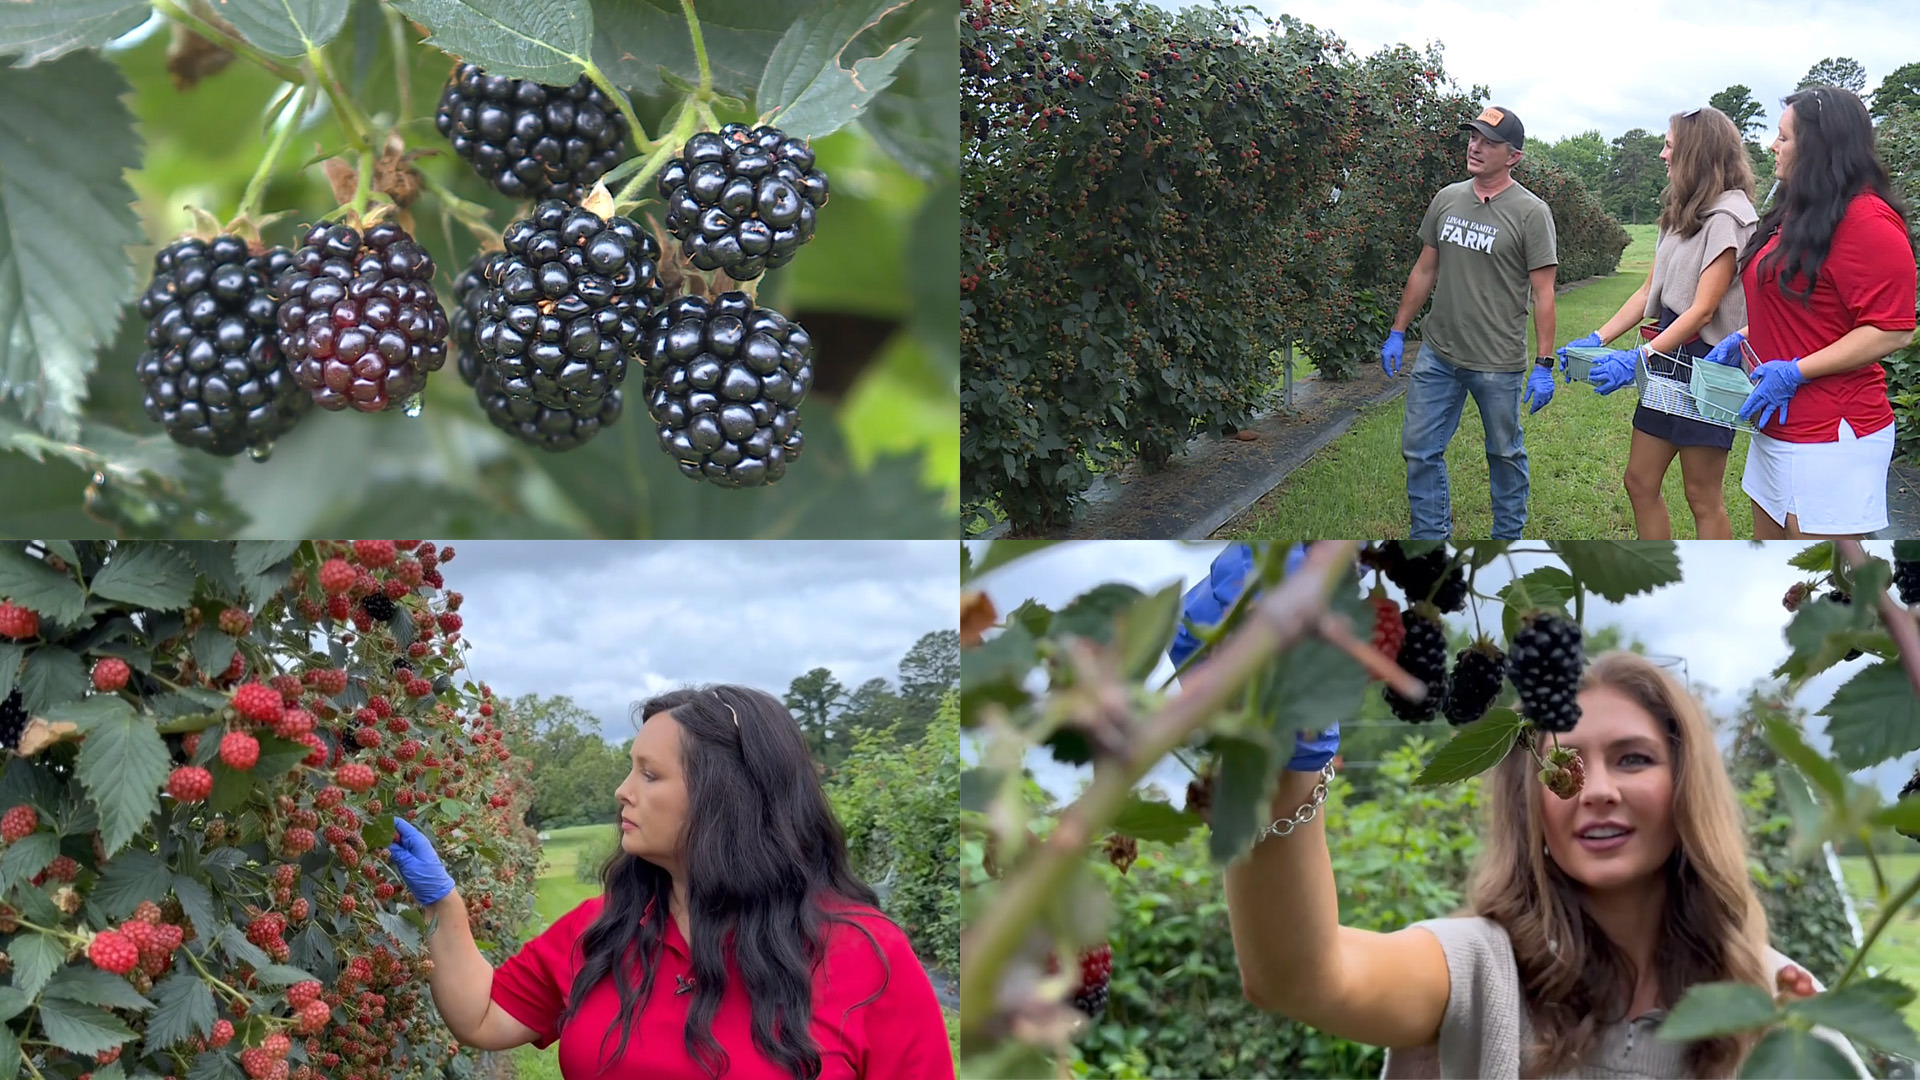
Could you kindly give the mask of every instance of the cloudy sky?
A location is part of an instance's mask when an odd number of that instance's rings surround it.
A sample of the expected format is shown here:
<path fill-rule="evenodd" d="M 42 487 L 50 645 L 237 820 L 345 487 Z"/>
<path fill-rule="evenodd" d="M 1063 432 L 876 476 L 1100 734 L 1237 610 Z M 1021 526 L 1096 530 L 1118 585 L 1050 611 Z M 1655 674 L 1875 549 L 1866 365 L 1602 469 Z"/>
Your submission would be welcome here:
<path fill-rule="evenodd" d="M 1716 715 L 1733 716 L 1751 684 L 1763 679 L 1790 654 L 1782 635 L 1790 617 L 1780 603 L 1790 584 L 1807 577 L 1787 563 L 1806 544 L 1786 541 L 1757 547 L 1735 542 L 1680 543 L 1683 582 L 1613 604 L 1590 595 L 1586 611 L 1587 626 L 1619 625 L 1628 641 L 1639 638 L 1649 654 L 1683 672 Z M 1058 545 L 975 580 L 1003 614 L 1030 597 L 1056 610 L 1095 584 L 1120 580 L 1152 593 L 1177 580 L 1189 587 L 1203 576 L 1224 543 L 1109 541 Z M 1837 688 L 1872 659 L 1864 658 L 1835 667 L 1809 681 L 1794 702 L 1809 711 L 1810 742 L 1824 751 L 1828 748 L 1820 711 Z M 1074 796 L 1091 771 L 1059 765 L 1042 751 L 1029 759 L 1039 781 L 1062 797 Z M 1912 774 L 1920 753 L 1855 776 L 1862 782 L 1876 783 L 1890 799 Z M 1177 762 L 1169 760 L 1147 776 L 1180 801 L 1190 774 Z M 1495 596 L 1511 576 L 1504 559 L 1479 571 L 1476 590 Z M 1541 565 L 1559 565 L 1552 556 L 1514 554 L 1511 562 L 1521 575 Z M 1483 627 L 1499 626 L 1498 606 L 1484 605 L 1480 615 Z M 1163 656 L 1150 685 L 1159 686 L 1174 670 Z M 1891 559 L 1890 542 L 1866 542 L 1868 553 Z M 1471 628 L 1471 609 L 1447 617 L 1452 624 Z M 1538 542 L 1522 542 L 1521 548 L 1543 549 Z"/>
<path fill-rule="evenodd" d="M 1779 117 L 1779 102 L 1814 64 L 1827 57 L 1851 57 L 1865 68 L 1870 93 L 1891 70 L 1920 59 L 1920 27 L 1910 0 L 1721 0 L 1691 4 L 1680 0 L 1614 0 L 1608 3 L 1569 3 L 1553 0 L 1246 0 L 1269 18 L 1285 13 L 1340 36 L 1360 56 L 1399 42 L 1423 51 L 1431 41 L 1444 47 L 1445 70 L 1463 90 L 1478 84 L 1491 88 L 1493 102 L 1509 107 L 1524 121 L 1528 139 L 1553 140 L 1597 128 L 1608 140 L 1635 127 L 1662 134 L 1670 114 L 1706 103 L 1711 95 L 1733 84 L 1746 84 L 1765 110 L 1762 146 L 1771 142 Z M 1192 5 L 1184 0 L 1150 0 L 1171 11 Z"/>
<path fill-rule="evenodd" d="M 443 569 L 448 588 L 463 593 L 463 631 L 471 674 L 508 698 L 530 693 L 568 696 L 600 718 L 604 735 L 621 742 L 633 736 L 630 707 L 652 694 L 686 684 L 734 681 L 783 697 L 793 678 L 816 666 L 828 667 L 849 690 L 876 676 L 897 683 L 898 662 L 922 635 L 957 626 L 958 565 L 951 541 L 544 542 L 460 541 L 453 561 Z"/>

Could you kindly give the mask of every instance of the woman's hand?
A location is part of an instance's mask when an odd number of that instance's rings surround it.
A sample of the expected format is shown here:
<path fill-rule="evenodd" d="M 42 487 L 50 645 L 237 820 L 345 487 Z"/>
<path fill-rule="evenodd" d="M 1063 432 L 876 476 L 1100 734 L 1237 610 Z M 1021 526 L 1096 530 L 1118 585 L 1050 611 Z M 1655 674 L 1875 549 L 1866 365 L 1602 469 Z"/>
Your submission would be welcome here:
<path fill-rule="evenodd" d="M 447 872 L 429 839 L 403 818 L 395 817 L 397 837 L 388 849 L 394 865 L 421 907 L 431 905 L 451 893 L 456 885 Z"/>
<path fill-rule="evenodd" d="M 1750 378 L 1756 385 L 1737 415 L 1743 420 L 1752 420 L 1757 414 L 1759 418 L 1754 424 L 1756 430 L 1764 428 L 1777 411 L 1777 419 L 1783 423 L 1787 420 L 1788 405 L 1797 390 L 1809 380 L 1801 373 L 1798 358 L 1791 360 L 1774 360 L 1762 364 L 1751 373 Z"/>
<path fill-rule="evenodd" d="M 1705 357 L 1707 361 L 1726 366 L 1737 367 L 1743 366 L 1740 346 L 1745 340 L 1744 335 L 1736 331 L 1725 338 L 1714 346 Z"/>

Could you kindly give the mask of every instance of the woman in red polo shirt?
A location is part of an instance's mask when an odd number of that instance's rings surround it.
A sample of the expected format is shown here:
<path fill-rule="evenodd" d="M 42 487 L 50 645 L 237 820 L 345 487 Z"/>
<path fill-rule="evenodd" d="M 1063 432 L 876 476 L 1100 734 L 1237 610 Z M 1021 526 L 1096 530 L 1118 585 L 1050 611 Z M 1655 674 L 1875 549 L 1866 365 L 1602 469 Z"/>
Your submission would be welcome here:
<path fill-rule="evenodd" d="M 1842 88 L 1818 85 L 1787 96 L 1773 148 L 1781 193 L 1740 254 L 1752 347 L 1762 362 L 1752 373 L 1754 388 L 1739 415 L 1756 423 L 1742 484 L 1754 507 L 1755 539 L 1864 535 L 1887 527 L 1886 481 L 1895 442 L 1894 421 L 1880 360 L 1910 343 L 1916 323 L 1916 265 L 1905 211 L 1876 152 L 1870 117 L 1858 97 Z M 1710 359 L 1738 363 L 1740 332 L 1718 345 Z"/>
<path fill-rule="evenodd" d="M 603 895 L 582 903 L 494 970 L 474 945 L 463 900 L 426 837 L 402 819 L 392 853 L 395 866 L 436 925 L 429 942 L 433 999 L 451 1033 L 465 1045 L 490 1050 L 558 1043 L 562 1077 L 663 1080 L 883 1080 L 952 1080 L 954 1066 L 942 1014 L 929 978 L 904 933 L 878 910 L 875 893 L 850 870 L 846 847 L 797 724 L 778 700 L 752 689 L 724 686 L 673 693 L 647 701 L 631 752 L 632 769 L 615 793 L 620 808 L 621 848 L 602 870 Z"/>

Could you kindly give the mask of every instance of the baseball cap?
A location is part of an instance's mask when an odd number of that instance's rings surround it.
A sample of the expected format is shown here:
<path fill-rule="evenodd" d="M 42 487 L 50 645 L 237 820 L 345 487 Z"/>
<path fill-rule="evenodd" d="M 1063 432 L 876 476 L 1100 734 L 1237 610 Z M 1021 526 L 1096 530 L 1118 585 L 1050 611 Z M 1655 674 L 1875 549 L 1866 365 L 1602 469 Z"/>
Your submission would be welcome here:
<path fill-rule="evenodd" d="M 1473 120 L 1460 124 L 1461 130 L 1476 129 L 1487 139 L 1510 144 L 1514 150 L 1523 150 L 1524 128 L 1518 117 L 1505 108 L 1495 105 L 1489 105 Z"/>

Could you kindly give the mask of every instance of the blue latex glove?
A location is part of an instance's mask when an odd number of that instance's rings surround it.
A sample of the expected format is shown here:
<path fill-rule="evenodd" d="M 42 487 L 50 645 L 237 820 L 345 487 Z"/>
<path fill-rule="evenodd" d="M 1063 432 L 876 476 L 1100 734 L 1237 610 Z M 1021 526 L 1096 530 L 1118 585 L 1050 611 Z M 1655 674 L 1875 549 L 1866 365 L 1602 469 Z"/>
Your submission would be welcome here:
<path fill-rule="evenodd" d="M 1598 394 L 1606 395 L 1634 382 L 1639 360 L 1639 353 L 1634 350 L 1619 350 L 1608 353 L 1593 363 L 1590 369 L 1589 380 Z"/>
<path fill-rule="evenodd" d="M 1788 404 L 1798 389 L 1808 381 L 1798 368 L 1799 358 L 1790 361 L 1784 360 L 1767 361 L 1755 369 L 1749 378 L 1757 385 L 1739 411 L 1739 417 L 1744 420 L 1752 419 L 1757 413 L 1759 419 L 1754 421 L 1755 429 L 1763 429 L 1775 415 L 1782 424 L 1786 421 Z"/>
<path fill-rule="evenodd" d="M 1389 378 L 1396 376 L 1403 357 L 1404 339 L 1403 331 L 1391 331 L 1382 347 L 1381 356 L 1383 370 Z"/>
<path fill-rule="evenodd" d="M 1735 332 L 1715 345 L 1703 359 L 1725 366 L 1742 367 L 1743 361 L 1740 345 L 1746 340 L 1742 334 Z"/>
<path fill-rule="evenodd" d="M 1529 414 L 1535 413 L 1548 404 L 1554 393 L 1555 382 L 1551 368 L 1536 365 L 1532 368 L 1521 403 L 1533 402 Z"/>
<path fill-rule="evenodd" d="M 420 905 L 427 906 L 445 897 L 454 890 L 455 884 L 443 865 L 430 840 L 403 818 L 395 817 L 396 839 L 389 847 L 392 863 Z"/>
<path fill-rule="evenodd" d="M 1570 375 L 1566 375 L 1568 360 L 1566 352 L 1568 348 L 1577 347 L 1598 347 L 1604 344 L 1598 331 L 1594 331 L 1585 337 L 1571 341 L 1555 351 L 1560 361 L 1559 366 L 1566 382 L 1570 384 L 1573 380 Z"/>
<path fill-rule="evenodd" d="M 1169 650 L 1169 658 L 1177 667 L 1197 651 L 1202 642 L 1189 630 L 1188 621 L 1201 626 L 1215 625 L 1223 618 L 1245 586 L 1246 579 L 1255 566 L 1251 546 L 1235 543 L 1222 551 L 1212 563 L 1207 579 L 1197 583 L 1187 592 L 1183 601 L 1183 619 Z M 1337 752 L 1339 745 L 1339 728 L 1337 723 L 1321 734 L 1301 732 L 1296 734 L 1295 753 L 1286 768 L 1292 771 L 1319 772 Z M 1295 544 L 1288 553 L 1285 569 L 1289 575 L 1297 571 L 1305 557 L 1305 545 Z"/>

